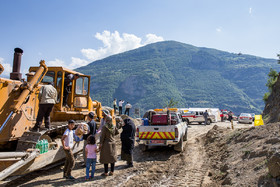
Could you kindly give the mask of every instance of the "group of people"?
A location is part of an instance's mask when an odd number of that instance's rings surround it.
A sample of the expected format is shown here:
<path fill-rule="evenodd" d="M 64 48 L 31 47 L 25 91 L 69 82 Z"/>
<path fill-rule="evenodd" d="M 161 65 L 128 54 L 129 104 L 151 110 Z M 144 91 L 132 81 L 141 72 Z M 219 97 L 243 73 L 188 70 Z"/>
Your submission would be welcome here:
<path fill-rule="evenodd" d="M 118 107 L 117 107 L 117 99 L 115 98 L 113 102 L 114 113 L 115 112 L 116 114 L 117 108 L 118 108 L 119 108 L 119 115 L 122 115 L 122 112 L 124 100 L 119 100 L 118 105 Z M 132 106 L 128 101 L 125 106 L 125 110 L 124 114 L 128 115 L 129 117 L 130 108 L 131 110 Z"/>
<path fill-rule="evenodd" d="M 84 147 L 84 163 L 86 167 L 86 173 L 85 180 L 89 180 L 90 178 L 94 178 L 95 168 L 97 160 L 97 153 L 101 152 L 100 153 L 99 163 L 104 164 L 104 173 L 101 173 L 103 177 L 114 175 L 115 163 L 117 162 L 116 137 L 119 133 L 119 129 L 122 128 L 122 132 L 120 136 L 122 144 L 121 153 L 121 159 L 127 161 L 127 167 L 133 167 L 133 151 L 134 147 L 135 137 L 136 128 L 134 123 L 131 119 L 126 116 L 122 116 L 119 121 L 115 126 L 108 110 L 102 110 L 102 117 L 100 125 L 98 129 L 95 121 L 94 120 L 94 113 L 90 112 L 88 115 L 88 122 L 89 132 L 83 135 Z M 64 169 L 63 177 L 67 179 L 75 179 L 71 174 L 75 162 L 72 150 L 74 141 L 80 141 L 76 136 L 74 131 L 75 123 L 72 119 L 68 123 L 68 127 L 66 131 L 65 131 L 61 140 L 66 157 Z M 109 170 L 109 163 L 110 165 L 110 173 Z M 89 172 L 91 166 L 91 173 Z"/>
<path fill-rule="evenodd" d="M 115 126 L 108 110 L 102 110 L 102 117 L 100 125 L 97 130 L 97 125 L 94 119 L 94 113 L 90 111 L 87 116 L 88 122 L 89 132 L 80 138 L 75 134 L 75 120 L 68 120 L 68 127 L 65 131 L 61 139 L 64 152 L 66 157 L 64 166 L 63 177 L 69 179 L 76 179 L 70 174 L 75 164 L 75 159 L 72 150 L 74 145 L 74 141 L 84 141 L 84 149 L 83 153 L 84 159 L 84 164 L 86 168 L 86 181 L 94 177 L 95 167 L 97 160 L 97 153 L 100 153 L 99 163 L 104 164 L 104 172 L 102 176 L 114 175 L 115 162 L 117 161 L 117 155 L 115 137 L 119 133 L 119 129 L 122 128 L 121 139 L 122 144 L 121 157 L 122 159 L 127 161 L 127 167 L 133 167 L 133 154 L 136 128 L 134 122 L 125 115 L 121 116 L 120 120 Z M 47 83 L 40 88 L 39 95 L 39 108 L 36 123 L 33 129 L 34 131 L 38 131 L 44 118 L 45 122 L 45 126 L 48 130 L 50 127 L 50 114 L 54 106 L 57 102 L 57 91 L 53 85 L 53 83 Z M 70 74 L 66 76 L 64 83 L 63 102 L 63 106 L 68 107 L 67 102 L 68 95 L 71 91 L 71 83 L 79 77 L 79 74 Z M 128 101 L 125 107 L 125 114 L 129 115 L 129 111 L 132 106 Z M 124 102 L 123 100 L 119 100 L 119 115 L 122 115 L 122 106 Z M 117 101 L 115 98 L 114 103 L 114 109 L 116 114 L 117 105 Z M 91 176 L 89 176 L 90 166 L 91 168 Z M 109 170 L 109 163 L 110 165 L 110 173 Z"/>

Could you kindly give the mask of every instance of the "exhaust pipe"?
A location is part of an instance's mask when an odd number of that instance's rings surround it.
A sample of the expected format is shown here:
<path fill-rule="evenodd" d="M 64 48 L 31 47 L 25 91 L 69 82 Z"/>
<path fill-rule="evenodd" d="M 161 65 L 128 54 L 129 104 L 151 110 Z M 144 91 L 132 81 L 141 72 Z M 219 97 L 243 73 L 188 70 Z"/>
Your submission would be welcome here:
<path fill-rule="evenodd" d="M 23 50 L 19 48 L 15 48 L 14 51 L 13 67 L 13 71 L 14 72 L 10 73 L 10 79 L 15 80 L 21 80 L 22 78 L 22 74 L 20 73 L 21 61 L 21 57 L 23 53 Z"/>

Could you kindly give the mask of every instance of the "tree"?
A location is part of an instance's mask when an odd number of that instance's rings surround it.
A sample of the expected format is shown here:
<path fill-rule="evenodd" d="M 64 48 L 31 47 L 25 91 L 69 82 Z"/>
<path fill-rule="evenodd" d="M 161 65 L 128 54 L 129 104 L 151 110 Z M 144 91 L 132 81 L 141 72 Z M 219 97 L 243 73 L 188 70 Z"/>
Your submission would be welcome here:
<path fill-rule="evenodd" d="M 172 97 L 166 104 L 164 107 L 165 108 L 166 107 L 167 108 L 171 108 L 175 107 L 178 103 L 178 101 L 175 101 Z"/>
<path fill-rule="evenodd" d="M 278 78 L 278 74 L 276 70 L 275 72 L 275 70 L 271 68 L 269 73 L 268 76 L 269 78 L 266 84 L 266 85 L 268 88 L 270 93 L 272 92 L 272 88 L 273 86 L 276 82 Z"/>
<path fill-rule="evenodd" d="M 270 94 L 270 92 L 266 92 L 263 97 L 263 101 L 266 102 L 268 101 L 268 98 Z"/>
<path fill-rule="evenodd" d="M 266 92 L 263 97 L 263 101 L 266 102 L 267 102 L 268 98 L 272 91 L 273 86 L 276 82 L 278 78 L 278 74 L 276 70 L 275 72 L 275 70 L 271 68 L 269 73 L 268 76 L 269 77 L 267 81 L 266 85 L 268 88 L 269 92 Z M 278 56 L 280 56 L 279 54 Z M 279 61 L 278 62 L 279 64 Z"/>

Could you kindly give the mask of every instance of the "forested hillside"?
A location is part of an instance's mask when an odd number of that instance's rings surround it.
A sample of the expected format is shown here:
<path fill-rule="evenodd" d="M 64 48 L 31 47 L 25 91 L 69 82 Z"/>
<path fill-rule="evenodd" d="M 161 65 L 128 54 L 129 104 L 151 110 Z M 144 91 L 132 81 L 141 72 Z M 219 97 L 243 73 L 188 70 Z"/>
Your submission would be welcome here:
<path fill-rule="evenodd" d="M 171 99 L 178 101 L 177 107 L 217 107 L 221 109 L 228 109 L 238 114 L 241 112 L 250 112 L 261 113 L 263 109 L 264 105 L 262 98 L 267 89 L 265 85 L 267 80 L 267 75 L 270 69 L 276 67 L 277 63 L 276 59 L 267 59 L 249 55 L 235 54 L 208 48 L 203 48 L 173 41 L 166 41 L 152 44 L 120 54 L 111 56 L 101 60 L 95 61 L 88 65 L 77 69 L 78 71 L 91 76 L 91 95 L 94 100 L 101 101 L 103 105 L 111 106 L 114 98 L 121 99 L 128 101 L 135 107 L 140 107 L 142 112 L 147 109 L 162 107 Z"/>

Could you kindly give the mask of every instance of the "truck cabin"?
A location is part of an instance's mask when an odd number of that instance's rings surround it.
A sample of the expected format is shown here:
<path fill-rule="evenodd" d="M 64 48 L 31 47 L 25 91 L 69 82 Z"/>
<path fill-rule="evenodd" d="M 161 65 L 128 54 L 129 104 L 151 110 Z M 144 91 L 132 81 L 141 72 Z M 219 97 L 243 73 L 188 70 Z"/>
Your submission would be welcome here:
<path fill-rule="evenodd" d="M 90 76 L 86 75 L 84 75 L 75 71 L 62 67 L 48 67 L 48 70 L 46 74 L 43 78 L 41 82 L 41 84 L 52 83 L 53 85 L 57 90 L 58 96 L 57 100 L 57 104 L 55 105 L 55 109 L 59 111 L 65 111 L 63 110 L 72 111 L 84 111 L 82 110 L 88 111 L 90 108 L 89 104 L 90 98 Z M 69 90 L 67 101 L 66 100 L 67 106 L 63 104 L 63 100 L 65 89 L 65 80 L 69 74 L 79 74 L 79 76 L 75 81 L 75 79 L 71 82 L 68 90 Z M 35 73 L 37 71 L 38 67 L 30 67 L 29 72 L 29 74 Z M 27 81 L 29 81 L 29 79 L 27 76 Z"/>

